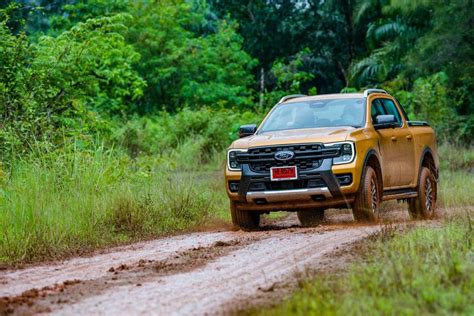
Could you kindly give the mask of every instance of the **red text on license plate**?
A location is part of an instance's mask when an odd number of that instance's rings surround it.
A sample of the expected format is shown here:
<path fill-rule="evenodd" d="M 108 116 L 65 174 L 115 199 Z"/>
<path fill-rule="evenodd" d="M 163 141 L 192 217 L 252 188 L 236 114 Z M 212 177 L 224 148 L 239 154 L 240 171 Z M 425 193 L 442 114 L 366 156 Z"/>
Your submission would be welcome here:
<path fill-rule="evenodd" d="M 293 166 L 289 167 L 275 167 L 271 168 L 271 180 L 273 181 L 286 180 L 290 180 L 297 179 L 297 170 L 296 166 Z"/>

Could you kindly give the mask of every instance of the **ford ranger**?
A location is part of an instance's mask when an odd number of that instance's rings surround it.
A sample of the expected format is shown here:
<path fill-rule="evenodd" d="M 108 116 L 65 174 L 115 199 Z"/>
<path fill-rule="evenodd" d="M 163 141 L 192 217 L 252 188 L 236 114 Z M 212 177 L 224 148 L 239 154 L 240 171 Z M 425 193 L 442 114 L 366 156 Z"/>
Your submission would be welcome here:
<path fill-rule="evenodd" d="M 233 224 L 247 231 L 259 227 L 260 215 L 272 211 L 295 211 L 303 227 L 317 225 L 323 221 L 325 208 L 351 208 L 356 221 L 376 221 L 380 218 L 380 202 L 390 200 L 406 200 L 411 218 L 431 218 L 435 213 L 439 167 L 435 134 L 433 130 L 426 122 L 409 120 L 407 115 L 396 99 L 382 89 L 367 89 L 364 93 L 334 94 L 314 96 L 294 95 L 283 97 L 267 115 L 258 128 L 254 125 L 240 126 L 240 139 L 234 141 L 228 150 L 225 177 L 227 193 L 230 199 L 230 208 Z"/>

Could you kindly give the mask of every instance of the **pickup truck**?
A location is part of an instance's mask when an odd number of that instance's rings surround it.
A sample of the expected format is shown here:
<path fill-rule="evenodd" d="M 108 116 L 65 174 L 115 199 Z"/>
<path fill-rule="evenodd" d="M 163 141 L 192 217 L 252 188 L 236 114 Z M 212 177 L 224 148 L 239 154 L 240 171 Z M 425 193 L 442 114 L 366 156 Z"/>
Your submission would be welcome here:
<path fill-rule="evenodd" d="M 410 121 L 404 110 L 394 97 L 380 89 L 369 89 L 361 93 L 333 94 L 313 96 L 291 95 L 282 98 L 267 115 L 258 128 L 255 124 L 241 126 L 239 130 L 240 139 L 233 142 L 227 152 L 227 162 L 225 170 L 225 181 L 233 224 L 245 230 L 258 229 L 261 214 L 273 211 L 296 211 L 302 226 L 312 226 L 320 224 L 324 218 L 324 210 L 330 208 L 351 208 L 355 221 L 374 222 L 379 219 L 381 202 L 389 200 L 407 200 L 410 216 L 415 219 L 424 219 L 433 217 L 436 207 L 439 166 L 435 133 L 428 123 L 420 121 Z"/>

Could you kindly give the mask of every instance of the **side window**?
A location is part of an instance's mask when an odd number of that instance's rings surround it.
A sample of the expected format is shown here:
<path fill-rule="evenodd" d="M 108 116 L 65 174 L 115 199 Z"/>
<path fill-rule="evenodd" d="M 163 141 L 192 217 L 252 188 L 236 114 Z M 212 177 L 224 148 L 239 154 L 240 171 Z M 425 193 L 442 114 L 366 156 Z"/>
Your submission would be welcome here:
<path fill-rule="evenodd" d="M 387 114 L 391 114 L 395 116 L 396 121 L 397 121 L 399 126 L 402 126 L 402 121 L 401 116 L 395 104 L 392 100 L 388 99 L 382 99 L 383 104 Z"/>
<path fill-rule="evenodd" d="M 376 117 L 379 115 L 385 115 L 386 113 L 382 103 L 380 99 L 377 99 L 373 101 L 371 105 L 371 114 L 372 122 L 375 123 L 376 121 Z"/>

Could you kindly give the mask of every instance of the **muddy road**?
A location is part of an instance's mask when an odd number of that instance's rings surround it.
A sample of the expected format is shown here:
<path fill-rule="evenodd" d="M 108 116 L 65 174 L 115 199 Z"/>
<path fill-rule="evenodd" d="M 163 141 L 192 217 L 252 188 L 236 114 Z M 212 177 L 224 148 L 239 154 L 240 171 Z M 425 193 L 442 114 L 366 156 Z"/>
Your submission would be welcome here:
<path fill-rule="evenodd" d="M 219 314 L 228 313 L 277 298 L 290 288 L 297 278 L 309 269 L 322 271 L 326 268 L 344 264 L 345 257 L 340 254 L 351 250 L 351 245 L 375 233 L 383 227 L 379 225 L 359 226 L 352 224 L 352 214 L 335 212 L 327 217 L 328 224 L 313 228 L 300 228 L 296 216 L 290 215 L 284 219 L 267 221 L 261 231 L 248 233 L 240 231 L 220 231 L 196 233 L 159 239 L 111 249 L 104 253 L 91 256 L 71 259 L 63 262 L 14 270 L 0 271 L 0 314 L 24 314 L 47 313 L 63 315 L 112 315 L 135 314 L 184 315 Z M 390 213 L 397 220 L 405 220 L 408 215 L 401 211 Z"/>

